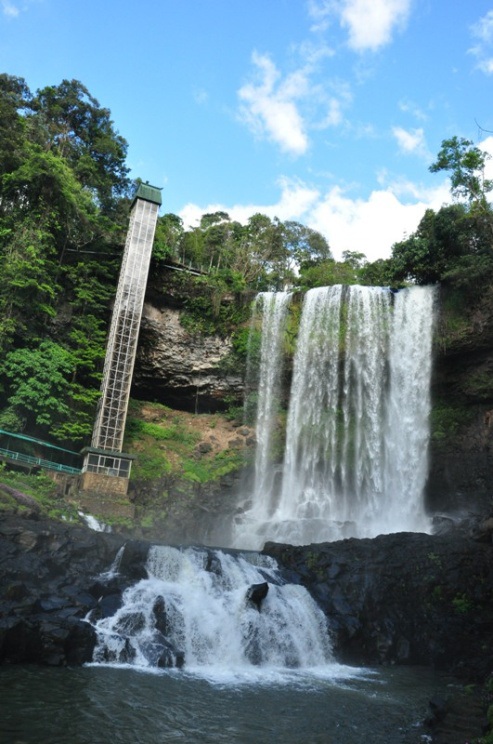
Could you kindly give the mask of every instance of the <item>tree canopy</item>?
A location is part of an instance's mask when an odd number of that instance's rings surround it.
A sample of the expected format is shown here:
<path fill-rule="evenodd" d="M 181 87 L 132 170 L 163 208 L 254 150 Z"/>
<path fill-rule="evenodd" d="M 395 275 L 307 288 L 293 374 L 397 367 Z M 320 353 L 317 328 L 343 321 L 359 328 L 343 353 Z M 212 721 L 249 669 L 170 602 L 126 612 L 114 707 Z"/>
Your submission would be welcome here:
<path fill-rule="evenodd" d="M 416 231 L 406 239 L 397 243 L 393 247 L 391 263 L 393 280 L 398 281 L 411 281 L 421 284 L 444 282 L 468 291 L 474 291 L 491 283 L 493 276 L 493 212 L 487 196 L 493 188 L 493 180 L 485 178 L 485 167 L 490 155 L 477 148 L 471 141 L 461 138 L 453 137 L 443 141 L 436 160 L 430 167 L 432 173 L 445 172 L 450 176 L 450 190 L 455 203 L 441 207 L 437 212 L 427 209 Z"/>

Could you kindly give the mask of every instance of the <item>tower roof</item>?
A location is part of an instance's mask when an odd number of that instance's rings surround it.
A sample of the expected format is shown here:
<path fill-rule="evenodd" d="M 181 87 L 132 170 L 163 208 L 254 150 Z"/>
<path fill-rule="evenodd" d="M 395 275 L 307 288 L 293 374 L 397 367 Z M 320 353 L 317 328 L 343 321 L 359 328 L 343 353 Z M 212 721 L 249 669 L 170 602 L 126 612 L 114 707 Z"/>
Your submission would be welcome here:
<path fill-rule="evenodd" d="M 161 188 L 152 186 L 147 182 L 146 183 L 140 182 L 134 195 L 133 204 L 136 199 L 141 199 L 152 202 L 161 206 L 162 202 L 161 193 Z"/>

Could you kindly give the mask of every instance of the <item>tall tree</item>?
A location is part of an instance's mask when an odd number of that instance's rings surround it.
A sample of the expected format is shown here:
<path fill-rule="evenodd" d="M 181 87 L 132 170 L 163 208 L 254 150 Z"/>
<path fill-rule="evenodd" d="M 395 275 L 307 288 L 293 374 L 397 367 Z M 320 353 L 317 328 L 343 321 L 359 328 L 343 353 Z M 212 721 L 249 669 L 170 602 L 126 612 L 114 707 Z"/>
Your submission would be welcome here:
<path fill-rule="evenodd" d="M 104 213 L 114 208 L 116 199 L 127 194 L 130 185 L 126 163 L 127 143 L 115 130 L 108 109 L 102 107 L 82 83 L 76 80 L 63 80 L 60 85 L 46 87 L 38 91 L 31 104 L 38 121 L 38 136 L 42 145 L 47 149 L 52 149 L 68 161 L 80 183 L 94 192 Z"/>
<path fill-rule="evenodd" d="M 452 194 L 457 197 L 464 197 L 470 204 L 483 208 L 488 207 L 487 198 L 487 193 L 493 189 L 493 180 L 485 178 L 485 169 L 486 163 L 490 158 L 489 154 L 479 149 L 469 140 L 455 136 L 442 141 L 442 146 L 435 161 L 428 170 L 433 173 L 444 171 L 448 172 L 450 177 Z"/>

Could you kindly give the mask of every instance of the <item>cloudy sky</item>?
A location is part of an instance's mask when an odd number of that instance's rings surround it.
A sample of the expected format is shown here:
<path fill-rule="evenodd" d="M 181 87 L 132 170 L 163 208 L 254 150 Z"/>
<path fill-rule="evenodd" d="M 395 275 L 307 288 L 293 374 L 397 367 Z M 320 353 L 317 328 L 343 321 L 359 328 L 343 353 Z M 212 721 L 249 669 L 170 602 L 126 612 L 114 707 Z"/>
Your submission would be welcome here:
<path fill-rule="evenodd" d="M 427 172 L 443 140 L 457 134 L 493 153 L 493 2 L 477 0 L 233 0 L 0 0 L 0 55 L 2 71 L 25 78 L 32 91 L 70 78 L 81 80 L 102 105 L 110 109 L 117 130 L 128 141 L 130 173 L 163 188 L 163 212 L 180 213 L 186 224 L 195 225 L 202 213 L 221 209 L 243 222 L 255 211 L 301 222 L 324 233 L 336 258 L 345 250 L 362 251 L 371 260 L 389 255 L 392 243 L 414 230 L 427 206 L 435 208 L 450 200 L 446 178 Z"/>

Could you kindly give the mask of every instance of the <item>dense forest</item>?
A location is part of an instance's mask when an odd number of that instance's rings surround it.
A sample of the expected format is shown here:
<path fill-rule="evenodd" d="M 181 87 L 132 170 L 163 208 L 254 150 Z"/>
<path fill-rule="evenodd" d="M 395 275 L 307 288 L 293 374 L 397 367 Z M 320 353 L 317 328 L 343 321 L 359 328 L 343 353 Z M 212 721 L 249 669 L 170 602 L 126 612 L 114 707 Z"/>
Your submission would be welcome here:
<path fill-rule="evenodd" d="M 126 163 L 127 143 L 116 129 L 109 110 L 101 106 L 80 81 L 72 80 L 31 92 L 23 79 L 3 74 L 0 78 L 0 381 L 0 428 L 47 438 L 74 446 L 89 440 L 99 390 L 111 302 L 114 296 L 134 187 Z M 406 283 L 442 283 L 467 300 L 485 290 L 493 281 L 493 212 L 487 198 L 493 184 L 483 176 L 487 155 L 467 140 L 454 137 L 445 141 L 430 171 L 449 173 L 453 201 L 436 212 L 427 209 L 415 233 L 393 246 L 391 258 L 368 263 L 363 253 L 347 251 L 340 262 L 333 259 L 327 240 L 321 234 L 301 224 L 255 213 L 245 225 L 232 220 L 225 211 L 203 215 L 198 227 L 185 226 L 178 215 L 167 213 L 158 219 L 151 270 L 153 277 L 169 265 L 195 268 L 197 292 L 212 299 L 208 313 L 218 315 L 222 297 L 290 287 L 301 290 L 338 283 L 401 286 Z M 239 320 L 232 313 L 230 327 Z"/>

